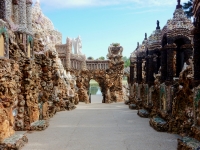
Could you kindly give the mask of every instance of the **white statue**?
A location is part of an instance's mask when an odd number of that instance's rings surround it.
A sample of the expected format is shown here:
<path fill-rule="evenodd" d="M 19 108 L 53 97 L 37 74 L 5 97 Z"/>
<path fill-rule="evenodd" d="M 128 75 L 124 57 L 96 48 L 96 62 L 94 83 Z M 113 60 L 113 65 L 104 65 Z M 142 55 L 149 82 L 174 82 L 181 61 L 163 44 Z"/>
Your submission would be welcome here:
<path fill-rule="evenodd" d="M 69 80 L 71 80 L 72 79 L 72 75 L 71 77 L 69 70 L 66 74 L 66 78 Z"/>
<path fill-rule="evenodd" d="M 74 54 L 82 54 L 81 50 L 82 52 L 82 42 L 80 36 L 76 37 L 78 38 L 72 40 L 73 45 L 74 49 Z"/>

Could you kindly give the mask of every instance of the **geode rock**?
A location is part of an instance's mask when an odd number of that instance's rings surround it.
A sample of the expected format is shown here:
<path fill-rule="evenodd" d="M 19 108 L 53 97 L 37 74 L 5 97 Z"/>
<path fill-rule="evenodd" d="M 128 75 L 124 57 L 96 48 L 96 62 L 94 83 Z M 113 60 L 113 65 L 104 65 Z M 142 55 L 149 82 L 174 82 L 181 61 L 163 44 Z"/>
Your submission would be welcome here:
<path fill-rule="evenodd" d="M 158 116 L 154 116 L 156 117 L 151 118 L 149 122 L 150 124 L 155 130 L 165 132 L 163 131 L 168 131 L 169 126 L 167 122 L 163 119 Z"/>
<path fill-rule="evenodd" d="M 141 117 L 146 118 L 150 117 L 149 116 L 149 112 L 147 110 L 143 109 L 139 109 L 137 114 Z"/>
<path fill-rule="evenodd" d="M 193 138 L 189 137 L 183 137 L 177 140 L 178 142 L 178 146 L 177 150 L 199 150 L 200 148 L 200 142 L 197 140 Z"/>

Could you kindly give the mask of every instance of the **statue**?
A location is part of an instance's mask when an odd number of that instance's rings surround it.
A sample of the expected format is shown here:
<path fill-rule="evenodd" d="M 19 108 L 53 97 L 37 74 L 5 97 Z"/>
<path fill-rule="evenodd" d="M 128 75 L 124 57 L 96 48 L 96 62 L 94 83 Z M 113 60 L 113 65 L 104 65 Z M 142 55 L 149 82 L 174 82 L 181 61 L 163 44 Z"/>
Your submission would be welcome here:
<path fill-rule="evenodd" d="M 74 49 L 74 54 L 82 54 L 81 50 L 82 52 L 82 42 L 80 36 L 78 36 L 78 38 L 72 40 L 73 45 Z"/>
<path fill-rule="evenodd" d="M 176 0 L 178 1 L 178 5 L 180 5 L 180 0 Z"/>
<path fill-rule="evenodd" d="M 158 19 L 157 21 L 157 25 L 156 29 L 160 29 L 160 24 L 159 26 L 160 23 Z"/>
<path fill-rule="evenodd" d="M 177 0 L 178 4 L 177 3 L 176 9 L 182 8 L 181 1 L 182 0 Z"/>
<path fill-rule="evenodd" d="M 147 33 L 145 33 L 145 40 L 147 40 Z"/>

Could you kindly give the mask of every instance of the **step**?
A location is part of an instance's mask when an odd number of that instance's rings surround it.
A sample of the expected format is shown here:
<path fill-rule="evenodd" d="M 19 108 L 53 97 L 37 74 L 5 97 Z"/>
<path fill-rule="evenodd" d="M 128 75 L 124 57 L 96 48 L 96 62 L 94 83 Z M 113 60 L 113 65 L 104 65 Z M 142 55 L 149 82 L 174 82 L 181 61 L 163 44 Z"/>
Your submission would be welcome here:
<path fill-rule="evenodd" d="M 141 117 L 146 118 L 150 117 L 149 116 L 149 112 L 145 109 L 139 109 L 137 114 Z"/>
<path fill-rule="evenodd" d="M 137 105 L 135 104 L 131 104 L 130 103 L 129 108 L 134 110 L 137 109 Z"/>
<path fill-rule="evenodd" d="M 163 132 L 168 131 L 168 125 L 167 121 L 166 121 L 160 117 L 158 116 L 154 116 L 156 117 L 151 118 L 149 122 L 150 124 L 155 130 Z"/>
<path fill-rule="evenodd" d="M 22 148 L 27 142 L 28 144 L 28 138 L 23 134 L 15 134 L 11 136 L 12 137 L 7 138 L 1 143 L 0 144 L 0 149 L 3 150 L 3 149 L 8 150 L 18 150 Z"/>
<path fill-rule="evenodd" d="M 179 139 L 178 140 L 178 150 L 200 150 L 200 141 L 197 140 L 193 138 L 189 137 L 183 137 Z"/>
<path fill-rule="evenodd" d="M 32 123 L 31 124 L 31 129 L 29 130 L 34 131 L 40 131 L 44 130 L 49 126 L 49 122 L 46 120 L 40 120 L 36 121 Z"/>

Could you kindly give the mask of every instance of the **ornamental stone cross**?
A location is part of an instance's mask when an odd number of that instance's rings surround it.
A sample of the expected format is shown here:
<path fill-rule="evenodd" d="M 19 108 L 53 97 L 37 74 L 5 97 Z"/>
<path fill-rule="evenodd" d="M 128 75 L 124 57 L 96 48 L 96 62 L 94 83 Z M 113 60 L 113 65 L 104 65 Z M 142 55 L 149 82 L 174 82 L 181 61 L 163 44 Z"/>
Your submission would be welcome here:
<path fill-rule="evenodd" d="M 178 1 L 178 5 L 180 5 L 181 0 L 176 0 Z"/>
<path fill-rule="evenodd" d="M 158 19 L 157 21 L 157 28 L 155 29 L 160 29 L 160 24 L 159 26 L 160 23 Z"/>
<path fill-rule="evenodd" d="M 182 8 L 181 1 L 182 0 L 177 0 L 178 4 L 176 7 L 176 9 Z"/>

